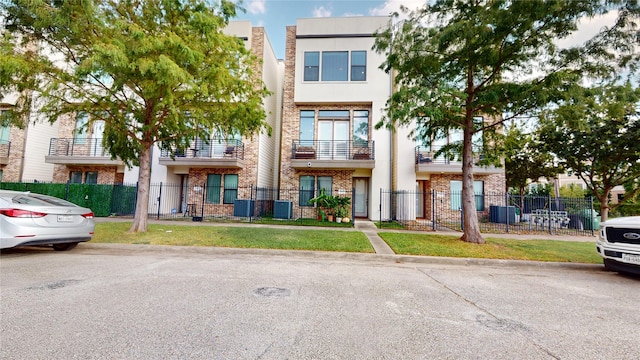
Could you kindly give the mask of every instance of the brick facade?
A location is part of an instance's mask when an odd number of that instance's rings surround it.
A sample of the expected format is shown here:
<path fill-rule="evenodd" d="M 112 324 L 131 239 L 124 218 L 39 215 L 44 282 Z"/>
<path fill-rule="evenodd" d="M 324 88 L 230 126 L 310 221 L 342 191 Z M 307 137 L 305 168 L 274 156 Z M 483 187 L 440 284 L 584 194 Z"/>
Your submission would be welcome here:
<path fill-rule="evenodd" d="M 106 166 L 97 164 L 93 165 L 73 165 L 55 164 L 53 174 L 53 182 L 58 183 L 64 183 L 70 180 L 71 172 L 83 172 L 83 182 L 84 180 L 84 173 L 89 172 L 98 172 L 98 184 L 105 184 L 122 183 L 124 178 L 124 173 L 118 171 L 118 167 L 109 165 Z M 75 133 L 76 121 L 75 115 L 67 114 L 60 117 L 58 121 L 58 138 L 73 138 Z M 86 130 L 86 135 L 87 139 L 92 138 L 92 133 L 93 129 L 90 125 Z M 74 154 L 78 156 L 88 156 L 76 150 Z"/>
<path fill-rule="evenodd" d="M 295 91 L 296 45 L 296 26 L 288 26 L 286 33 L 286 50 L 284 80 L 284 89 L 282 131 L 280 185 L 280 189 L 298 189 L 300 176 L 310 175 L 315 176 L 331 176 L 334 190 L 342 189 L 349 191 L 353 188 L 353 170 L 309 170 L 305 169 L 297 170 L 291 166 L 292 145 L 294 140 L 298 140 L 300 128 L 300 110 L 315 110 L 317 123 L 317 115 L 319 110 L 348 110 L 352 115 L 354 110 L 368 110 L 370 115 L 369 122 L 369 131 L 371 131 L 371 104 L 348 104 L 342 103 L 338 105 L 328 104 L 309 105 L 303 104 L 299 105 L 294 102 Z M 316 125 L 314 138 L 318 137 Z M 352 128 L 348 132 L 352 134 Z"/>
<path fill-rule="evenodd" d="M 5 165 L 0 165 L 0 170 L 2 170 L 2 182 L 18 182 L 23 180 L 21 179 L 22 173 L 22 169 L 24 161 L 25 140 L 26 130 L 11 126 L 9 136 L 10 145 L 7 164 Z"/>

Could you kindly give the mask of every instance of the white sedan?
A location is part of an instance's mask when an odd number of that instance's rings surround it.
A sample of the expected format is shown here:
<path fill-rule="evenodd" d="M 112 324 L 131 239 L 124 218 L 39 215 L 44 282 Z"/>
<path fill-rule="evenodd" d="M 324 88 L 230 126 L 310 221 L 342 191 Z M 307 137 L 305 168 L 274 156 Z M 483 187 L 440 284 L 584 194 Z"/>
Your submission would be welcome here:
<path fill-rule="evenodd" d="M 60 251 L 72 249 L 79 243 L 91 240 L 95 230 L 94 214 L 90 209 L 81 207 L 69 202 L 55 197 L 27 192 L 0 190 L 0 249 L 31 245 L 51 245 L 54 250 Z"/>

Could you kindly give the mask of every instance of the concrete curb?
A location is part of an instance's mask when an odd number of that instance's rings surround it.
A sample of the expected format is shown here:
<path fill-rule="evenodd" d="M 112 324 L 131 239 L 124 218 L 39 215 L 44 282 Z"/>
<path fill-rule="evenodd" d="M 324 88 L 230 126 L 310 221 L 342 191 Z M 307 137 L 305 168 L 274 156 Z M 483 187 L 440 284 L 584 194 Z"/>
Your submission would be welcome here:
<path fill-rule="evenodd" d="M 479 266 L 507 268 L 528 268 L 532 269 L 551 268 L 584 271 L 604 271 L 604 266 L 597 264 L 530 261 L 522 260 L 487 259 L 481 258 L 460 258 L 404 255 L 395 255 L 364 253 L 330 252 L 301 250 L 287 250 L 253 249 L 191 246 L 150 245 L 130 244 L 100 244 L 87 242 L 79 245 L 73 252 L 79 252 L 84 254 L 107 255 L 118 255 L 125 256 L 143 252 L 148 253 L 193 256 L 206 256 L 210 255 L 223 256 L 263 256 L 297 258 L 301 260 L 318 260 L 351 261 L 386 264 L 422 264 L 464 266 Z"/>

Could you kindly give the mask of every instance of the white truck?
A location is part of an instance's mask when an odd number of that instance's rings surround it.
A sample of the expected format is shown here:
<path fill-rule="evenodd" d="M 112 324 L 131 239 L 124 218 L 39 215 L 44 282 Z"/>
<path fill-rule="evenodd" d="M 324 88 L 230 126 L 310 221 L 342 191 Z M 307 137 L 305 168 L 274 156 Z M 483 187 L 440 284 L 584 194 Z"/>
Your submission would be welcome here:
<path fill-rule="evenodd" d="M 636 274 L 640 275 L 640 216 L 635 216 L 610 219 L 600 225 L 599 236 L 596 245 L 597 251 L 603 258 L 604 265 L 607 270 Z"/>

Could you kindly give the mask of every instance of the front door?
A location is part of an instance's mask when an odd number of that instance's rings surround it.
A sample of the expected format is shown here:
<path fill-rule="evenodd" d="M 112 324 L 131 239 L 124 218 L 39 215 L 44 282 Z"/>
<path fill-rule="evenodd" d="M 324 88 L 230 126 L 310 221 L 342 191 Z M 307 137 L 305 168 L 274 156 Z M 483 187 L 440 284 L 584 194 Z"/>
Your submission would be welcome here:
<path fill-rule="evenodd" d="M 356 217 L 368 217 L 368 178 L 354 178 L 353 185 L 355 192 L 353 196 L 353 200 L 354 212 Z"/>

